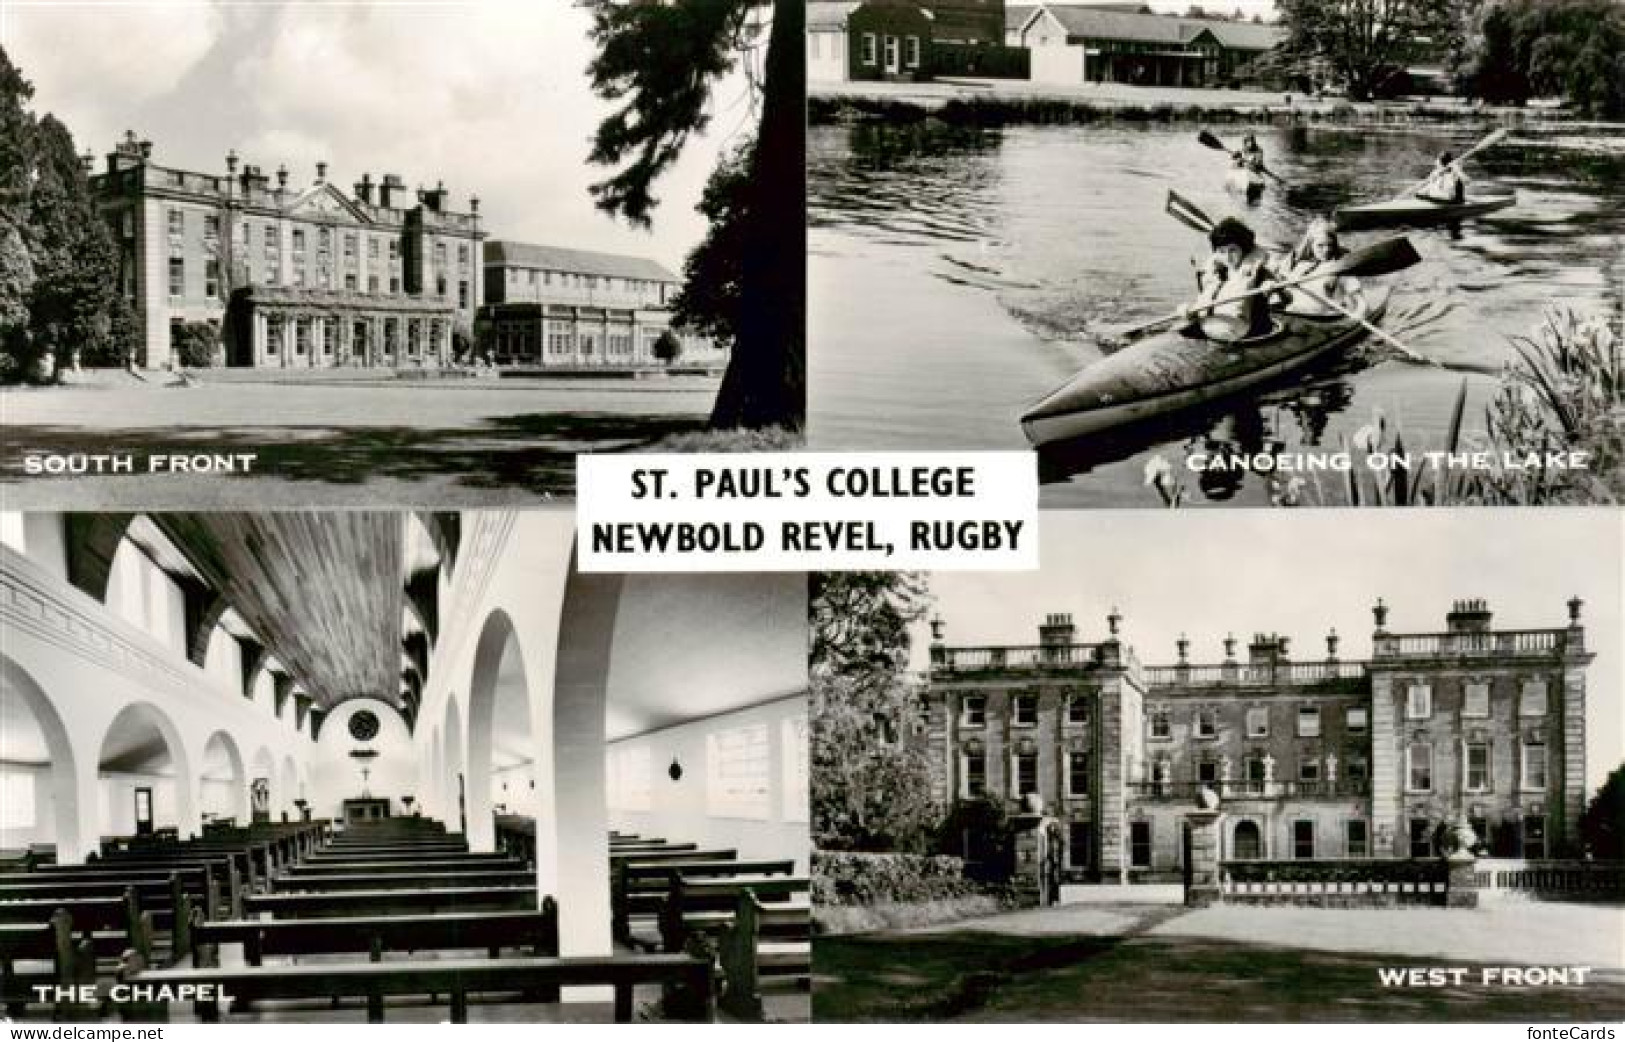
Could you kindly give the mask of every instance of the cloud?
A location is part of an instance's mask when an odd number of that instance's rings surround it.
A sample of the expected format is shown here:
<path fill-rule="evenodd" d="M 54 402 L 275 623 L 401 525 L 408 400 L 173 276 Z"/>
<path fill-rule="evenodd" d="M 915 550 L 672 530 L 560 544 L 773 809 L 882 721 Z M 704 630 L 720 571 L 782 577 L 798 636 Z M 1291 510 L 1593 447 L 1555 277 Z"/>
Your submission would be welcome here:
<path fill-rule="evenodd" d="M 53 111 L 79 122 L 71 126 L 80 140 L 109 138 L 126 124 L 105 106 L 112 99 L 127 112 L 169 92 L 196 68 L 220 40 L 227 20 L 221 7 L 213 3 L 151 5 L 120 3 L 90 5 L 61 0 L 49 4 L 9 3 L 0 25 L 0 41 L 36 88 L 35 103 L 40 112 Z"/>

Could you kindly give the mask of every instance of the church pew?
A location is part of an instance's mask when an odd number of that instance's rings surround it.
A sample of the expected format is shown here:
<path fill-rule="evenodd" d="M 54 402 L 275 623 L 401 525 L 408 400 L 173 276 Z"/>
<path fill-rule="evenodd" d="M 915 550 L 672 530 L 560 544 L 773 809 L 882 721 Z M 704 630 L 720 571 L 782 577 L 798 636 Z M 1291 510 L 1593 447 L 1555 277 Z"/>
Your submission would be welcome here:
<path fill-rule="evenodd" d="M 422 875 L 451 874 L 466 871 L 495 871 L 524 869 L 527 865 L 518 859 L 499 854 L 470 854 L 442 858 L 370 862 L 360 861 L 338 861 L 304 862 L 288 866 L 282 873 L 283 877 L 309 877 L 371 873 L 380 875 L 403 874 L 418 874 Z"/>
<path fill-rule="evenodd" d="M 677 985 L 693 998 L 682 1019 L 705 1022 L 714 1021 L 713 970 L 710 960 L 683 955 L 617 955 L 597 957 L 548 957 L 261 967 L 147 970 L 136 962 L 120 975 L 128 983 L 153 986 L 216 985 L 226 995 L 247 1002 L 360 997 L 367 1000 L 369 1022 L 383 1021 L 385 997 L 448 994 L 452 1023 L 466 1023 L 470 994 L 532 994 L 565 986 L 608 985 L 614 988 L 614 1018 L 619 1024 L 632 1021 L 634 987 L 641 984 Z M 168 1020 L 168 1004 L 142 1005 L 131 1003 L 120 1012 L 126 1020 Z M 202 1022 L 219 1022 L 222 1013 L 217 998 L 196 1000 L 194 1010 Z"/>
<path fill-rule="evenodd" d="M 240 913 L 240 907 L 234 907 L 244 886 L 243 861 L 229 857 L 215 857 L 204 859 L 178 858 L 174 860 L 128 862 L 97 862 L 71 866 L 61 866 L 48 870 L 28 874 L 25 878 L 44 882 L 73 882 L 109 879 L 132 879 L 177 873 L 187 877 L 202 877 L 197 887 L 189 886 L 189 891 L 202 895 L 205 909 L 211 916 Z"/>
<path fill-rule="evenodd" d="M 611 851 L 610 856 L 611 865 L 618 863 L 642 863 L 671 862 L 688 860 L 693 861 L 721 861 L 737 859 L 738 851 L 733 848 L 718 848 L 714 849 L 696 849 L 684 850 L 619 852 Z"/>
<path fill-rule="evenodd" d="M 811 985 L 811 904 L 762 904 L 749 888 L 740 894 L 737 906 L 716 938 L 717 956 L 723 980 L 722 1007 L 741 1020 L 760 1021 L 764 1018 L 760 982 L 763 976 L 789 977 L 804 985 Z M 718 913 L 699 913 L 706 917 Z"/>
<path fill-rule="evenodd" d="M 28 986 L 36 983 L 75 984 L 95 981 L 99 962 L 117 959 L 127 951 L 137 952 L 148 965 L 155 961 L 158 951 L 156 940 L 167 931 L 168 961 L 176 961 L 191 950 L 190 925 L 195 915 L 201 916 L 190 895 L 176 889 L 164 904 L 146 907 L 132 886 L 119 897 L 74 897 L 51 900 L 32 899 L 0 903 L 0 970 L 7 983 L 3 992 L 8 1008 L 29 997 Z M 17 962 L 35 964 L 19 971 Z"/>
<path fill-rule="evenodd" d="M 670 952 L 685 951 L 690 938 L 697 933 L 712 933 L 727 925 L 738 905 L 742 894 L 748 891 L 759 901 L 766 903 L 800 903 L 791 899 L 810 892 L 810 881 L 807 877 L 783 876 L 742 876 L 723 879 L 689 879 L 674 875 L 658 917 L 659 939 L 655 949 Z M 651 948 L 651 938 L 635 930 L 632 943 Z"/>
<path fill-rule="evenodd" d="M 437 841 L 429 844 L 358 844 L 330 845 L 319 848 L 308 855 L 306 860 L 336 860 L 399 859 L 420 856 L 449 856 L 469 853 L 466 844 L 460 841 Z"/>
<path fill-rule="evenodd" d="M 486 871 L 475 870 L 449 875 L 432 875 L 421 873 L 395 874 L 354 874 L 348 875 L 284 876 L 271 881 L 271 893 L 327 892 L 377 890 L 443 889 L 486 887 L 505 887 L 534 885 L 536 878 L 535 870 L 521 868 L 517 870 Z"/>
<path fill-rule="evenodd" d="M 551 897 L 546 897 L 540 910 L 470 912 L 407 916 L 347 916 L 321 919 L 196 921 L 191 929 L 194 967 L 218 965 L 217 951 L 220 944 L 241 944 L 247 965 L 261 966 L 265 957 L 366 953 L 373 962 L 381 961 L 385 953 L 453 950 L 486 948 L 494 959 L 502 949 L 527 948 L 532 956 L 558 955 L 557 905 Z"/>
<path fill-rule="evenodd" d="M 675 843 L 659 842 L 661 843 L 634 843 L 610 844 L 610 850 L 611 854 L 630 855 L 644 853 L 686 852 L 691 852 L 698 849 L 698 844 L 693 842 Z"/>
<path fill-rule="evenodd" d="M 723 860 L 652 862 L 617 862 L 612 866 L 611 897 L 614 937 L 624 942 L 629 939 L 633 917 L 656 917 L 669 891 L 674 873 L 692 879 L 736 876 L 789 875 L 795 870 L 792 859 L 743 861 Z"/>
<path fill-rule="evenodd" d="M 471 887 L 436 889 L 383 889 L 250 895 L 243 898 L 245 916 L 268 915 L 275 919 L 322 918 L 351 915 L 414 915 L 487 910 L 534 910 L 537 906 L 537 893 L 533 878 L 527 886 L 497 887 Z"/>

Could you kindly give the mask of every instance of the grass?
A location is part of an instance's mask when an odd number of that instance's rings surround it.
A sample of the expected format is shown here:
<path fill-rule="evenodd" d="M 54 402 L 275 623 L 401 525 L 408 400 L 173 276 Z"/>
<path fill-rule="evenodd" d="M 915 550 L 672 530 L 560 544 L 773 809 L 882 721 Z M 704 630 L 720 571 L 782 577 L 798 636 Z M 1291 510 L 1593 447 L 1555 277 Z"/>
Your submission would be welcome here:
<path fill-rule="evenodd" d="M 820 936 L 854 934 L 929 926 L 996 914 L 1007 909 L 1007 905 L 994 895 L 969 895 L 961 897 L 917 902 L 879 902 L 868 905 L 818 905 L 813 912 L 815 926 Z"/>
<path fill-rule="evenodd" d="M 1441 988 L 1388 988 L 1379 983 L 1378 967 L 1451 967 L 1471 964 L 1373 953 L 1333 952 L 1172 936 L 1088 937 L 1020 937 L 963 932 L 820 938 L 815 948 L 813 1014 L 818 1021 L 1060 1021 L 1241 1022 L 1616 1021 L 1625 1011 L 1625 991 L 1616 974 L 1582 987 L 1508 988 L 1469 983 Z"/>
<path fill-rule="evenodd" d="M 680 432 L 668 436 L 647 447 L 644 451 L 653 452 L 684 453 L 714 452 L 718 453 L 795 451 L 804 447 L 805 439 L 802 432 L 782 427 L 757 429 L 705 429 Z"/>

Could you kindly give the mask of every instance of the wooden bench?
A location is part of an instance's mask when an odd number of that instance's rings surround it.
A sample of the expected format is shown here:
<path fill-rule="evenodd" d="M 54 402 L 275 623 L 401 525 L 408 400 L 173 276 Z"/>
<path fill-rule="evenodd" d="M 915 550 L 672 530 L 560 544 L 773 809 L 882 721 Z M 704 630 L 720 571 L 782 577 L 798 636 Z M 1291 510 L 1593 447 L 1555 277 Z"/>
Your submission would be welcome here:
<path fill-rule="evenodd" d="M 722 1007 L 741 1020 L 759 1021 L 764 1018 L 760 980 L 765 976 L 794 978 L 802 986 L 811 986 L 811 904 L 762 904 L 750 889 L 743 892 L 728 924 L 723 927 L 716 943 L 717 955 L 723 979 Z"/>
<path fill-rule="evenodd" d="M 691 879 L 770 875 L 790 875 L 794 870 L 793 859 L 744 861 L 728 860 L 634 862 L 622 861 L 612 864 L 611 899 L 614 938 L 630 944 L 632 920 L 636 917 L 657 917 L 668 893 L 674 874 Z"/>
<path fill-rule="evenodd" d="M 688 861 L 715 861 L 738 860 L 738 849 L 726 848 L 668 851 L 641 851 L 621 852 L 611 851 L 610 860 L 612 868 L 616 863 L 637 863 L 648 864 L 660 862 Z"/>
<path fill-rule="evenodd" d="M 525 948 L 533 957 L 558 955 L 558 920 L 556 903 L 548 896 L 539 910 L 528 911 L 459 913 L 421 916 L 354 916 L 320 919 L 195 922 L 191 930 L 194 967 L 218 966 L 218 945 L 241 944 L 247 965 L 261 966 L 265 957 L 366 953 L 373 962 L 381 961 L 385 953 L 474 949 L 485 948 L 493 959 L 504 949 Z"/>
<path fill-rule="evenodd" d="M 659 914 L 659 949 L 668 952 L 686 951 L 690 938 L 698 934 L 716 933 L 729 924 L 743 894 L 748 891 L 759 901 L 769 903 L 789 903 L 794 898 L 811 892 L 808 877 L 764 876 L 692 880 L 677 875 L 671 881 L 666 899 Z M 634 935 L 634 943 L 649 943 Z"/>
<path fill-rule="evenodd" d="M 463 887 L 439 889 L 379 889 L 352 891 L 250 895 L 243 900 L 245 917 L 264 914 L 276 919 L 319 918 L 360 915 L 418 915 L 450 912 L 534 910 L 538 908 L 534 879 L 528 885 L 507 887 Z"/>
<path fill-rule="evenodd" d="M 295 876 L 283 876 L 272 880 L 271 891 L 275 893 L 326 892 L 371 890 L 450 889 L 461 888 L 534 886 L 536 875 L 535 870 L 523 869 L 492 871 L 474 870 L 445 875 L 423 873 L 403 874 L 370 874 Z"/>
<path fill-rule="evenodd" d="M 593 957 L 540 957 L 487 960 L 439 960 L 419 962 L 334 964 L 296 966 L 147 970 L 134 963 L 119 975 L 124 983 L 171 987 L 213 985 L 218 992 L 242 1002 L 363 997 L 367 1002 L 368 1022 L 383 1022 L 385 997 L 448 995 L 452 1023 L 467 1023 L 470 994 L 532 995 L 566 986 L 607 985 L 614 988 L 614 1019 L 618 1024 L 632 1021 L 634 987 L 643 983 L 677 987 L 690 1000 L 667 1011 L 682 1019 L 706 1023 L 715 1019 L 713 963 L 707 958 L 661 954 Z M 168 1020 L 168 1005 L 163 1003 L 130 1004 L 121 1011 L 125 1020 Z M 221 1019 L 220 1001 L 211 997 L 193 1002 L 198 1019 L 213 1024 Z"/>
<path fill-rule="evenodd" d="M 497 853 L 493 854 L 470 854 L 414 860 L 360 861 L 308 861 L 291 865 L 284 870 L 283 877 L 302 877 L 370 873 L 382 875 L 397 874 L 453 874 L 464 871 L 515 870 L 528 867 L 521 860 Z"/>

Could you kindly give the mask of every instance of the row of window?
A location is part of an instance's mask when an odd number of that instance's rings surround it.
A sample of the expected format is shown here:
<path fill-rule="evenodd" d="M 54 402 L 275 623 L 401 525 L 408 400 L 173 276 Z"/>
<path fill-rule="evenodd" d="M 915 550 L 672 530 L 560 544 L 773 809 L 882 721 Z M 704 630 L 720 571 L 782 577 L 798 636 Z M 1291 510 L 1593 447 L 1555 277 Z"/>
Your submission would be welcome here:
<path fill-rule="evenodd" d="M 1301 737 L 1318 737 L 1322 735 L 1321 708 L 1317 706 L 1300 706 L 1296 713 L 1296 736 Z M 1252 706 L 1245 710 L 1245 734 L 1251 738 L 1267 737 L 1270 733 L 1270 709 L 1266 706 Z M 1150 710 L 1148 726 L 1149 738 L 1156 740 L 1172 739 L 1171 710 L 1161 707 Z M 1193 733 L 1196 738 L 1217 738 L 1219 731 L 1218 711 L 1213 709 L 1200 709 L 1196 711 Z M 1350 706 L 1345 711 L 1344 723 L 1347 731 L 1354 734 L 1364 734 L 1370 725 L 1368 708 L 1361 706 Z"/>
<path fill-rule="evenodd" d="M 595 290 L 601 287 L 607 291 L 619 290 L 664 299 L 665 284 L 656 281 L 581 274 L 568 272 L 536 269 L 524 269 L 511 267 L 506 269 L 506 284 L 511 285 L 557 285 L 564 288 L 580 288 Z"/>
<path fill-rule="evenodd" d="M 985 752 L 977 750 L 966 750 L 961 754 L 960 795 L 966 799 L 977 799 L 988 795 L 987 780 L 987 758 Z M 1011 797 L 1018 799 L 1028 794 L 1040 792 L 1038 754 L 1017 752 L 1011 756 Z M 1075 750 L 1067 752 L 1065 796 L 1079 797 L 1088 795 L 1092 789 L 1091 760 L 1089 752 Z"/>
<path fill-rule="evenodd" d="M 1541 736 L 1529 736 L 1521 743 L 1519 761 L 1519 789 L 1526 792 L 1543 791 L 1548 787 L 1548 764 L 1547 745 Z M 1488 741 L 1476 740 L 1465 743 L 1461 783 L 1466 792 L 1488 792 L 1493 790 L 1491 747 Z M 1408 792 L 1424 793 L 1435 791 L 1434 748 L 1429 742 L 1411 742 L 1406 748 L 1406 787 Z"/>
<path fill-rule="evenodd" d="M 387 242 L 390 262 L 398 264 L 400 259 L 400 241 L 395 237 L 367 236 L 367 252 L 370 260 L 378 260 L 380 256 L 380 242 Z M 265 252 L 268 258 L 280 253 L 281 237 L 279 224 L 264 221 L 259 225 Z M 167 229 L 172 244 L 184 238 L 186 226 L 186 210 L 171 207 L 167 212 Z M 352 262 L 359 256 L 359 233 L 347 232 L 342 235 L 343 257 Z M 205 213 L 203 234 L 206 241 L 218 241 L 221 220 L 217 214 Z M 307 228 L 296 227 L 291 230 L 291 248 L 296 255 L 307 252 L 308 236 Z M 320 226 L 317 230 L 316 249 L 319 254 L 331 254 L 334 230 Z M 457 245 L 457 266 L 467 269 L 472 256 L 470 243 L 460 241 Z M 434 259 L 437 267 L 445 268 L 449 255 L 446 242 L 435 242 Z M 237 226 L 237 238 L 245 247 L 250 245 L 254 224 L 246 221 Z M 124 221 L 130 222 L 133 216 L 127 213 Z"/>
<path fill-rule="evenodd" d="M 1514 839 L 1523 858 L 1539 859 L 1547 856 L 1547 822 L 1542 814 L 1528 814 L 1513 823 L 1518 832 Z M 1259 824 L 1244 818 L 1232 827 L 1228 857 L 1235 860 L 1261 860 L 1268 856 Z M 1291 859 L 1304 860 L 1338 856 L 1337 852 L 1323 849 L 1316 822 L 1310 818 L 1292 821 L 1290 828 Z M 1413 858 L 1424 859 L 1437 856 L 1438 823 L 1425 817 L 1407 820 L 1408 855 Z M 1129 850 L 1131 867 L 1150 868 L 1153 863 L 1153 822 L 1148 819 L 1129 822 Z M 1369 821 L 1353 817 L 1342 822 L 1342 857 L 1353 859 L 1371 857 Z M 1072 822 L 1069 831 L 1069 865 L 1080 868 L 1088 867 L 1093 845 L 1093 826 L 1086 822 Z M 1483 818 L 1473 818 L 1468 822 L 1481 840 L 1488 835 L 1488 821 Z"/>
<path fill-rule="evenodd" d="M 168 263 L 168 296 L 173 299 L 185 298 L 186 293 L 186 265 L 183 256 L 170 256 Z M 205 262 L 204 297 L 211 299 L 220 299 L 222 292 L 219 261 L 210 257 Z M 471 303 L 471 289 L 468 280 L 460 280 L 457 285 L 457 308 L 467 310 Z M 303 287 L 309 284 L 302 258 L 295 257 L 291 285 L 295 287 Z M 277 267 L 273 264 L 261 271 L 264 286 L 278 285 Z M 343 278 L 343 288 L 350 292 L 360 292 L 359 277 L 354 273 L 346 273 Z M 368 275 L 366 292 L 370 295 L 380 295 L 381 283 L 379 275 Z M 389 278 L 388 295 L 397 296 L 401 294 L 401 278 L 397 272 Z M 436 295 L 444 300 L 448 295 L 448 282 L 443 276 L 436 279 Z M 325 285 L 328 281 L 325 268 L 316 285 Z"/>
<path fill-rule="evenodd" d="M 1039 697 L 1035 694 L 1017 694 L 1010 698 L 1010 711 L 1012 723 L 1017 726 L 1036 726 L 1039 718 Z M 960 727 L 981 727 L 987 724 L 987 695 L 970 694 L 962 697 L 960 711 Z M 1085 695 L 1076 695 L 1067 700 L 1065 721 L 1071 725 L 1086 726 L 1090 718 L 1090 697 Z"/>
<path fill-rule="evenodd" d="M 394 355 L 400 342 L 403 322 L 408 356 L 416 357 L 425 332 L 427 336 L 427 346 L 431 349 L 440 342 L 444 332 L 443 323 L 438 320 L 400 319 L 385 316 L 382 320 L 382 350 L 385 355 Z M 281 352 L 287 336 L 287 328 L 291 326 L 293 331 L 293 345 L 295 356 L 309 353 L 315 329 L 313 320 L 300 318 L 286 320 L 269 317 L 266 326 L 265 355 L 274 356 Z M 320 346 L 322 355 L 333 355 L 337 343 L 338 321 L 328 320 L 320 325 Z M 353 334 L 356 354 L 364 350 L 366 339 L 366 326 L 359 322 Z"/>
<path fill-rule="evenodd" d="M 1334 780 L 1337 775 L 1337 767 L 1341 766 L 1341 779 L 1353 787 L 1363 786 L 1369 779 L 1368 765 L 1363 756 L 1352 755 L 1341 761 L 1310 756 L 1299 759 L 1296 775 L 1298 782 L 1315 783 Z M 1253 790 L 1262 792 L 1264 783 L 1279 780 L 1270 754 L 1255 754 L 1243 758 L 1243 779 Z M 1196 762 L 1196 782 L 1212 785 L 1228 780 L 1221 777 L 1223 770 L 1220 761 L 1205 756 Z M 1172 762 L 1166 759 L 1152 760 L 1152 781 L 1155 786 L 1173 782 Z"/>
<path fill-rule="evenodd" d="M 861 39 L 861 62 L 867 66 L 876 66 L 879 62 L 879 49 L 883 44 L 886 70 L 895 72 L 900 68 L 899 57 L 901 53 L 901 67 L 917 69 L 921 62 L 921 38 L 914 35 L 903 37 L 887 35 L 882 39 L 874 33 L 863 33 Z M 816 47 L 817 37 L 815 33 L 814 39 Z"/>
<path fill-rule="evenodd" d="M 1521 685 L 1517 708 L 1519 717 L 1544 717 L 1549 711 L 1547 684 L 1542 680 L 1526 680 Z M 1490 714 L 1490 684 L 1486 681 L 1474 681 L 1464 685 L 1461 716 L 1465 718 L 1487 718 Z M 1407 687 L 1406 716 L 1407 720 L 1420 720 L 1432 718 L 1434 711 L 1434 700 L 1431 686 L 1423 683 L 1412 683 Z"/>

